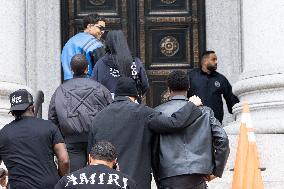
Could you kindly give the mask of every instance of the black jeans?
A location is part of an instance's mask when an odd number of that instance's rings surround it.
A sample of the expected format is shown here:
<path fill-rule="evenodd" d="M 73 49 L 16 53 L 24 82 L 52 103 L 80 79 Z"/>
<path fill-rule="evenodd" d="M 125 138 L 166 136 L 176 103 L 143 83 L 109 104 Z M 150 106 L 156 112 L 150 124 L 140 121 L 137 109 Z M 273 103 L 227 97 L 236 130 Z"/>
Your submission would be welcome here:
<path fill-rule="evenodd" d="M 86 142 L 82 142 L 78 143 L 68 143 L 66 144 L 69 157 L 70 161 L 70 172 L 72 172 L 82 168 L 86 166 L 88 156 L 87 155 L 87 149 L 88 143 Z"/>
<path fill-rule="evenodd" d="M 203 178 L 203 175 L 194 174 L 192 175 L 180 175 L 166 178 L 161 180 L 160 183 L 160 189 L 207 189 L 207 187 L 206 183 Z"/>

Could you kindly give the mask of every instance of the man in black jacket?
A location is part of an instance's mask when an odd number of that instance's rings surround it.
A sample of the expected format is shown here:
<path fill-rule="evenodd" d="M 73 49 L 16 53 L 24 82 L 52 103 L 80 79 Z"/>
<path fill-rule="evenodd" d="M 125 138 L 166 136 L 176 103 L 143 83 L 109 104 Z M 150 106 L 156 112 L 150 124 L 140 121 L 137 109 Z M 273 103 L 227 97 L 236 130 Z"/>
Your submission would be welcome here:
<path fill-rule="evenodd" d="M 186 125 L 190 125 L 194 121 L 201 115 L 201 111 L 193 104 L 201 105 L 200 99 L 196 97 L 189 99 L 195 103 L 188 102 L 177 112 L 170 117 L 163 116 L 145 105 L 134 103 L 137 96 L 136 82 L 131 78 L 121 77 L 118 81 L 115 93 L 116 96 L 114 102 L 98 113 L 94 120 L 90 131 L 89 146 L 91 146 L 101 140 L 109 140 L 115 147 L 119 155 L 117 160 L 121 171 L 134 179 L 137 185 L 137 189 L 147 189 L 151 188 L 151 149 L 153 140 L 153 132 L 162 132 L 166 133 L 175 131 Z M 147 126 L 149 120 L 159 124 L 152 124 L 151 129 Z"/>
<path fill-rule="evenodd" d="M 89 128 L 94 117 L 98 112 L 112 102 L 112 98 L 110 93 L 104 86 L 97 82 L 86 78 L 88 69 L 88 62 L 84 55 L 78 54 L 71 59 L 71 68 L 74 73 L 74 79 L 65 81 L 64 83 L 57 88 L 51 99 L 49 109 L 48 118 L 59 127 L 65 140 L 70 159 L 70 170 L 73 171 L 77 170 L 85 166 L 87 161 L 87 145 Z"/>
<path fill-rule="evenodd" d="M 200 68 L 196 68 L 189 72 L 189 76 L 190 88 L 188 92 L 188 97 L 194 95 L 200 97 L 204 105 L 210 107 L 214 112 L 216 118 L 222 123 L 224 111 L 223 113 L 223 107 L 222 94 L 227 104 L 228 111 L 232 114 L 232 108 L 235 104 L 239 102 L 239 100 L 232 92 L 232 88 L 229 82 L 226 77 L 216 71 L 217 67 L 217 57 L 214 51 L 207 51 L 202 55 Z"/>
<path fill-rule="evenodd" d="M 155 160 L 159 165 L 155 172 L 155 176 L 162 189 L 176 189 L 180 188 L 197 189 L 207 189 L 205 180 L 209 181 L 217 177 L 221 177 L 229 154 L 229 142 L 227 136 L 220 123 L 214 116 L 213 110 L 203 105 L 203 107 L 199 107 L 203 115 L 196 119 L 192 124 L 180 131 L 173 134 L 161 134 L 159 141 L 159 151 L 157 156 L 161 158 Z M 187 100 L 186 96 L 188 87 L 188 76 L 182 71 L 173 71 L 169 76 L 167 81 L 171 97 L 169 101 L 155 108 L 155 110 L 169 116 L 174 112 L 178 110 L 186 104 L 187 104 Z M 154 121 L 150 124 L 156 124 Z"/>
<path fill-rule="evenodd" d="M 92 148 L 89 154 L 89 165 L 81 169 L 71 173 L 68 175 L 63 177 L 56 185 L 54 189 L 89 189 L 93 188 L 106 189 L 135 189 L 136 187 L 135 182 L 128 176 L 116 170 L 116 160 L 118 156 L 114 147 L 112 144 L 106 141 L 102 141 L 95 144 Z"/>

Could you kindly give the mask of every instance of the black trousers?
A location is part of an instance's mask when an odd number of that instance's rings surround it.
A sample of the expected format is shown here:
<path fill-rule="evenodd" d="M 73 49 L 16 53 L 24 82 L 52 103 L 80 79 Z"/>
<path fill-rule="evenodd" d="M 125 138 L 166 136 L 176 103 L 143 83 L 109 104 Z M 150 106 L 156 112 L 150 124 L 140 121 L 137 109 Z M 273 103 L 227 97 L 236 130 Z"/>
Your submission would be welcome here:
<path fill-rule="evenodd" d="M 87 160 L 88 159 L 87 150 L 88 143 L 86 142 L 82 142 L 78 143 L 68 143 L 66 144 L 69 157 L 70 161 L 70 172 L 72 172 L 82 168 L 86 166 Z"/>
<path fill-rule="evenodd" d="M 180 175 L 166 178 L 161 180 L 160 183 L 160 189 L 207 189 L 207 187 L 206 183 L 203 178 L 203 175 L 194 174 L 192 175 Z"/>

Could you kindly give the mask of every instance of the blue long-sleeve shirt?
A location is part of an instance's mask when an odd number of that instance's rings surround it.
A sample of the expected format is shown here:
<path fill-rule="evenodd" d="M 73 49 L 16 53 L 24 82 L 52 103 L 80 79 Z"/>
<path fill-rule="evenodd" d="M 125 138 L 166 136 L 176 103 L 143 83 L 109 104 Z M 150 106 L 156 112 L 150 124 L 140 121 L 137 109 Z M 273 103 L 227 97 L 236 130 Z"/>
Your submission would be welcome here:
<path fill-rule="evenodd" d="M 82 54 L 85 52 L 86 57 L 88 61 L 89 66 L 88 71 L 88 76 L 90 76 L 92 72 L 93 67 L 92 64 L 92 57 L 91 59 L 92 54 L 95 49 L 103 47 L 103 45 L 100 41 L 90 34 L 85 32 L 81 32 L 70 38 L 63 48 L 61 56 L 61 61 L 63 69 L 64 75 L 64 80 L 72 79 L 73 75 L 70 68 L 70 63 L 73 56 L 77 54 Z"/>

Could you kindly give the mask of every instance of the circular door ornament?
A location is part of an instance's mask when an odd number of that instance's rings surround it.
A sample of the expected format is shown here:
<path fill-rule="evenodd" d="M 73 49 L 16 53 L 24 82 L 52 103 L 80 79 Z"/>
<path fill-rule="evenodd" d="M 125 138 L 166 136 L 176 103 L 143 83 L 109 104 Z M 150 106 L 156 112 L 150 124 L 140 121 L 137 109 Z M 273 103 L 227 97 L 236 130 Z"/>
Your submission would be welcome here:
<path fill-rule="evenodd" d="M 161 0 L 162 3 L 168 4 L 172 4 L 176 2 L 176 0 Z"/>
<path fill-rule="evenodd" d="M 105 3 L 105 0 L 89 0 L 89 2 L 93 5 L 97 5 L 95 6 L 101 5 Z"/>
<path fill-rule="evenodd" d="M 179 50 L 179 44 L 176 38 L 172 36 L 167 36 L 163 38 L 162 38 L 160 42 L 160 49 L 163 55 L 164 54 L 166 56 L 171 57 L 169 56 L 174 56 Z"/>

